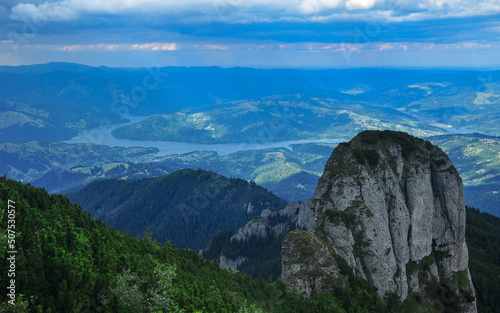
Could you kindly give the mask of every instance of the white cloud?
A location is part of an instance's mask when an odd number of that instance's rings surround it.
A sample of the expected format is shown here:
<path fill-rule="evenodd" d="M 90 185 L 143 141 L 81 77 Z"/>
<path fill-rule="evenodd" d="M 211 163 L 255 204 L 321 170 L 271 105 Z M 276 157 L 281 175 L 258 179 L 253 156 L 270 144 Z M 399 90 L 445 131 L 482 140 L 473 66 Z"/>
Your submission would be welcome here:
<path fill-rule="evenodd" d="M 155 43 L 135 44 L 131 45 L 131 48 L 134 50 L 156 51 L 174 51 L 178 48 L 176 43 L 161 43 L 157 42 Z"/>
<path fill-rule="evenodd" d="M 125 15 L 138 17 L 158 14 L 167 19 L 183 19 L 189 22 L 223 21 L 236 23 L 240 22 L 263 21 L 316 21 L 352 19 L 369 19 L 378 18 L 391 21 L 405 21 L 422 20 L 434 18 L 488 15 L 500 13 L 500 0 L 412 0 L 408 1 L 400 0 L 185 0 L 181 1 L 175 0 L 58 0 L 37 5 L 26 3 L 19 3 L 11 9 L 10 17 L 15 20 L 30 21 L 40 17 L 53 21 L 60 21 L 73 20 L 87 16 L 107 14 L 112 15 Z"/>
<path fill-rule="evenodd" d="M 364 10 L 373 8 L 377 1 L 378 0 L 348 0 L 346 3 L 346 9 L 351 10 L 364 9 Z"/>
<path fill-rule="evenodd" d="M 193 49 L 206 50 L 216 50 L 225 51 L 229 50 L 229 47 L 227 45 L 213 44 L 196 44 L 191 46 Z"/>
<path fill-rule="evenodd" d="M 24 47 L 28 49 L 71 52 L 94 51 L 167 51 L 189 50 L 192 51 L 213 51 L 242 50 L 251 50 L 257 47 L 251 44 L 240 44 L 224 45 L 213 43 L 188 43 L 160 42 L 152 42 L 150 43 L 117 43 L 81 44 L 26 44 Z M 269 50 L 270 45 L 261 45 L 256 48 Z M 3 43 L 5 45 L 13 43 L 11 41 L 5 40 L 0 42 L 0 47 Z"/>
<path fill-rule="evenodd" d="M 152 42 L 154 43 L 145 43 L 123 44 L 72 44 L 68 45 L 48 44 L 35 44 L 27 45 L 25 47 L 40 50 L 52 50 L 69 52 L 90 51 L 174 51 L 179 49 L 179 45 L 176 43 Z"/>
<path fill-rule="evenodd" d="M 487 49 L 493 46 L 500 47 L 500 42 L 486 44 L 473 41 L 464 41 L 451 44 L 437 44 L 430 42 L 384 42 L 362 43 L 358 44 L 354 43 L 343 43 L 305 42 L 272 44 L 268 43 L 228 44 L 222 44 L 206 42 L 202 43 L 171 43 L 163 42 L 141 43 L 113 44 L 109 43 L 91 44 L 71 44 L 67 45 L 55 44 L 27 44 L 24 48 L 35 50 L 43 50 L 73 52 L 90 51 L 106 51 L 110 52 L 117 51 L 227 51 L 231 52 L 240 51 L 273 51 L 277 50 L 286 51 L 329 52 L 364 51 L 378 53 L 405 51 L 434 51 L 457 50 Z M 0 46 L 7 46 L 12 43 L 8 41 L 0 41 Z"/>
<path fill-rule="evenodd" d="M 317 14 L 322 12 L 325 11 L 333 9 L 338 9 L 341 5 L 343 1 L 341 0 L 305 0 L 300 3 L 300 11 L 307 15 L 310 14 Z"/>
<path fill-rule="evenodd" d="M 12 8 L 11 18 L 15 20 L 19 20 L 25 22 L 32 22 L 40 20 L 63 21 L 76 19 L 78 16 L 78 12 L 70 7 L 65 5 L 62 3 L 47 3 L 47 2 L 37 6 L 33 4 L 27 4 L 21 3 Z"/>
<path fill-rule="evenodd" d="M 485 29 L 485 30 L 497 33 L 500 33 L 500 26 L 495 26 L 497 27 L 490 27 Z"/>

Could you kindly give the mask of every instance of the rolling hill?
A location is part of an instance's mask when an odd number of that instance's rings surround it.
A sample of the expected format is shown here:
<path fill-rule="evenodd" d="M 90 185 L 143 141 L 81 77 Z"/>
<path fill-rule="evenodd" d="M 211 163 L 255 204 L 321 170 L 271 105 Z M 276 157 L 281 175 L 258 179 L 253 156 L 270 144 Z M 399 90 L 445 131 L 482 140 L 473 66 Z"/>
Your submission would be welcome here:
<path fill-rule="evenodd" d="M 272 142 L 302 139 L 349 138 L 353 136 L 363 129 L 395 129 L 405 131 L 420 136 L 427 136 L 447 133 L 444 130 L 419 122 L 414 118 L 391 108 L 370 103 L 353 101 L 342 101 L 324 98 L 320 99 L 297 96 L 275 96 L 261 99 L 257 101 L 238 101 L 200 109 L 194 109 L 170 114 L 154 116 L 142 122 L 113 130 L 113 136 L 126 139 L 139 140 L 174 141 L 204 143 Z"/>
<path fill-rule="evenodd" d="M 34 141 L 25 143 L 0 143 L 0 174 L 6 174 L 10 178 L 27 181 L 32 181 L 42 176 L 46 173 L 53 170 L 64 170 L 75 167 L 93 166 L 97 164 L 116 162 L 121 162 L 144 161 L 150 160 L 152 156 L 159 151 L 155 148 L 149 148 L 137 147 L 131 148 L 111 147 L 102 145 L 86 144 L 68 144 L 56 142 L 40 141 Z M 61 186 L 66 184 L 61 180 L 61 176 L 57 175 L 56 180 L 51 183 Z"/>

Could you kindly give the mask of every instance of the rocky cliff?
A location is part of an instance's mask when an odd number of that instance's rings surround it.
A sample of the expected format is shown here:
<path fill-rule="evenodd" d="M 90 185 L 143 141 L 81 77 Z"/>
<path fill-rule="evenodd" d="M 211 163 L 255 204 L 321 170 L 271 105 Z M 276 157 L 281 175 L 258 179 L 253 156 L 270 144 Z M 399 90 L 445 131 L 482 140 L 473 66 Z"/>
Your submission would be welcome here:
<path fill-rule="evenodd" d="M 316 292 L 328 291 L 338 284 L 342 284 L 350 273 L 365 279 L 376 287 L 381 297 L 390 293 L 399 295 L 400 299 L 420 303 L 421 312 L 476 312 L 475 295 L 468 267 L 468 253 L 465 241 L 465 205 L 461 178 L 445 153 L 431 143 L 400 132 L 384 131 L 364 131 L 349 142 L 340 144 L 333 152 L 318 183 L 311 205 L 306 232 L 297 230 L 288 234 L 282 243 L 282 278 L 301 293 L 309 296 Z"/>
<path fill-rule="evenodd" d="M 284 209 L 274 212 L 267 210 L 263 210 L 258 218 L 253 219 L 236 231 L 222 232 L 215 236 L 208 247 L 203 253 L 204 258 L 217 260 L 221 268 L 246 273 L 254 277 L 261 277 L 267 279 L 270 277 L 274 279 L 280 276 L 281 270 L 281 244 L 286 234 L 291 231 L 297 229 L 306 229 L 309 219 L 309 215 L 311 211 L 311 199 L 302 201 L 289 203 Z"/>

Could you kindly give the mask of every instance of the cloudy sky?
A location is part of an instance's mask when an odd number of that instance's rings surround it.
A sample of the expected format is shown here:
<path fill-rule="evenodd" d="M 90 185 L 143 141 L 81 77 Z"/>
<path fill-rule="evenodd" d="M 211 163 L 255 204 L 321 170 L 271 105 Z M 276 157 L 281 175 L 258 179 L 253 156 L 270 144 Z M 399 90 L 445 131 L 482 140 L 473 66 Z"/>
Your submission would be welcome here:
<path fill-rule="evenodd" d="M 230 0 L 52 0 L 46 1 L 28 0 L 22 1 L 0 0 L 0 65 L 34 64 L 60 61 L 86 64 L 127 67 L 158 66 L 240 66 L 266 68 L 351 67 L 383 66 L 406 67 L 500 67 L 500 0 Z"/>

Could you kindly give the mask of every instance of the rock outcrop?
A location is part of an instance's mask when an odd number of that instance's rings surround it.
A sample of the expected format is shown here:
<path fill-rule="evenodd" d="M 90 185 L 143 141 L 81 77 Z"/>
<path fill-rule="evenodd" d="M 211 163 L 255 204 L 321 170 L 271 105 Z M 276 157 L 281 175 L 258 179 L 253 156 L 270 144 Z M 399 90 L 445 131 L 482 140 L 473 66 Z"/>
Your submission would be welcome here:
<path fill-rule="evenodd" d="M 348 143 L 341 143 L 333 152 L 318 183 L 312 202 L 306 228 L 308 232 L 293 231 L 284 238 L 282 249 L 282 277 L 294 288 L 308 296 L 316 292 L 328 291 L 348 273 L 345 269 L 347 263 L 354 275 L 365 279 L 376 287 L 381 297 L 388 292 L 397 293 L 402 301 L 412 296 L 423 300 L 428 307 L 427 312 L 440 311 L 440 307 L 452 308 L 455 312 L 476 312 L 475 295 L 468 267 L 468 253 L 465 241 L 465 205 L 461 178 L 448 157 L 442 150 L 428 142 L 400 132 L 384 131 L 364 131 Z"/>
<path fill-rule="evenodd" d="M 341 275 L 340 269 L 336 262 L 335 257 L 324 244 L 314 236 L 303 230 L 296 230 L 287 234 L 283 241 L 282 266 L 286 270 L 282 272 L 281 276 L 283 280 L 289 282 L 291 287 L 304 295 L 309 297 L 318 292 L 326 292 L 331 290 L 337 283 L 338 279 Z"/>
<path fill-rule="evenodd" d="M 223 255 L 221 255 L 218 261 L 219 265 L 222 269 L 229 270 L 234 271 L 232 272 L 237 272 L 239 267 L 245 262 L 248 261 L 248 258 L 242 257 L 238 257 L 234 260 L 228 258 Z"/>
<path fill-rule="evenodd" d="M 309 217 L 311 204 L 311 199 L 307 199 L 300 202 L 294 202 L 290 203 L 283 209 L 278 211 L 272 212 L 269 210 L 264 210 L 259 218 L 254 219 L 250 221 L 242 227 L 238 229 L 236 233 L 230 238 L 230 242 L 239 241 L 247 241 L 252 237 L 258 237 L 265 238 L 270 235 L 279 236 L 288 232 L 296 228 L 307 229 L 309 221 Z M 270 222 L 273 220 L 277 220 L 277 222 Z"/>
<path fill-rule="evenodd" d="M 221 268 L 236 271 L 242 271 L 255 277 L 262 277 L 268 279 L 270 275 L 274 278 L 278 278 L 281 271 L 281 244 L 286 234 L 291 231 L 297 229 L 307 229 L 311 210 L 311 200 L 307 199 L 300 202 L 293 202 L 288 204 L 284 209 L 273 212 L 269 210 L 263 210 L 260 217 L 253 219 L 233 233 L 229 232 L 217 234 L 207 249 L 201 253 L 205 258 L 211 258 L 217 260 Z"/>

